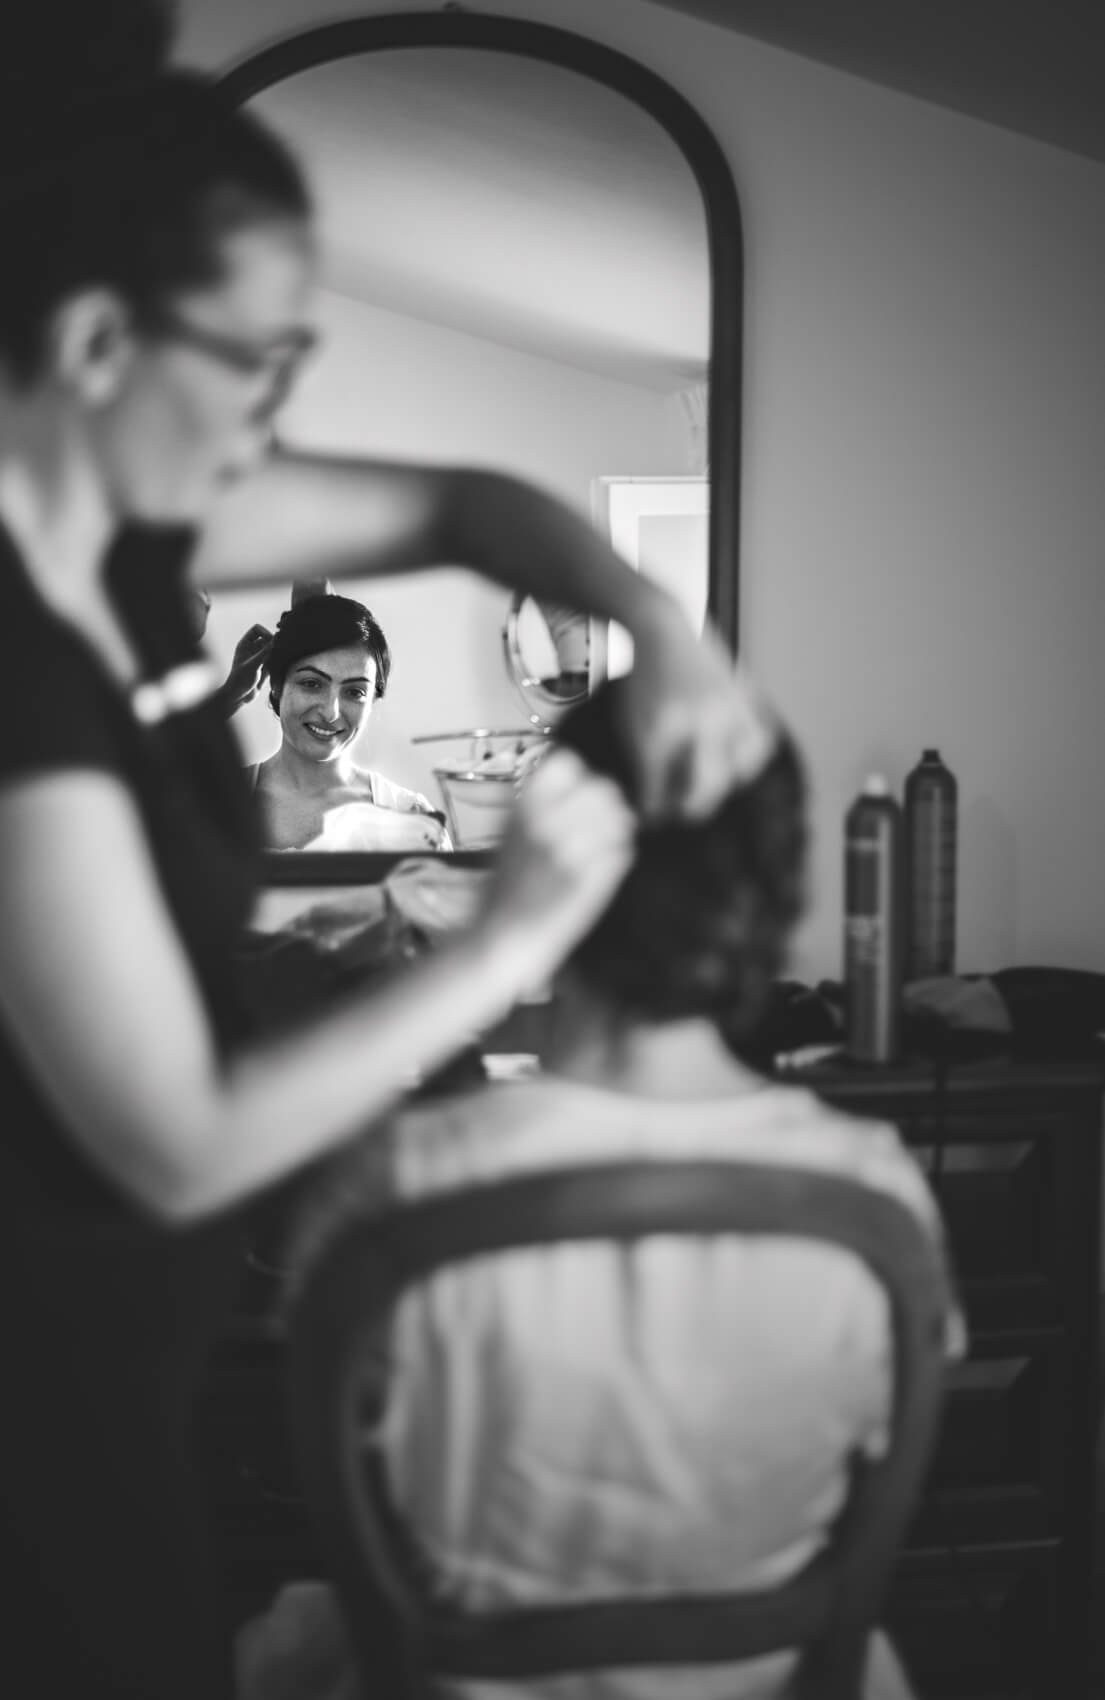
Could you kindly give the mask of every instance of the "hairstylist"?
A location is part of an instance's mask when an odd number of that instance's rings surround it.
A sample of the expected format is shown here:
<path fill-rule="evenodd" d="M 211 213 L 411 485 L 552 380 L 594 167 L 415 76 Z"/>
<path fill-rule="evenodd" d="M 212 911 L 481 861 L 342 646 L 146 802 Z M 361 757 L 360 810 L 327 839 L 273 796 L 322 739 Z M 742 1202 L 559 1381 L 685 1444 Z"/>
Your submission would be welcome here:
<path fill-rule="evenodd" d="M 352 1135 L 551 970 L 604 904 L 628 861 L 632 821 L 615 788 L 563 751 L 541 765 L 522 797 L 480 915 L 430 961 L 268 1048 L 246 1045 L 229 959 L 253 892 L 253 820 L 226 720 L 195 647 L 195 613 L 184 567 L 194 529 L 216 512 L 196 576 L 201 584 L 413 568 L 448 558 L 623 621 L 638 641 L 631 722 L 649 806 L 698 807 L 760 753 L 761 731 L 718 655 L 698 647 L 665 601 L 616 564 L 583 524 L 523 486 L 487 475 L 263 460 L 273 417 L 309 336 L 313 264 L 309 202 L 296 166 L 270 136 L 196 77 L 164 71 L 165 16 L 150 0 L 37 0 L 0 21 L 0 200 L 6 239 L 0 278 L 0 625 L 7 646 L 9 722 L 0 755 L 0 1255 L 5 1384 L 0 1410 L 0 1572 L 8 1664 L 29 1700 L 228 1700 L 231 1668 L 213 1593 L 202 1500 L 190 1471 L 194 1392 L 237 1276 L 236 1205 Z"/>

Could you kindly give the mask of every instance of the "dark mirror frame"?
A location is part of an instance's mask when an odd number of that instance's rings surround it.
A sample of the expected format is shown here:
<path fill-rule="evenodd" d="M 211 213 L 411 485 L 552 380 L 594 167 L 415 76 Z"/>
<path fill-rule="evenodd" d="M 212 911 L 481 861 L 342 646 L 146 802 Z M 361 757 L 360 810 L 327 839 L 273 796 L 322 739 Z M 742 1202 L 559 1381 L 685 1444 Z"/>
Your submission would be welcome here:
<path fill-rule="evenodd" d="M 439 13 L 384 14 L 323 25 L 280 39 L 235 65 L 220 80 L 220 87 L 234 102 L 243 102 L 281 81 L 331 61 L 365 53 L 408 48 L 466 48 L 517 55 L 557 65 L 601 83 L 646 111 L 667 133 L 684 156 L 698 184 L 704 211 L 711 285 L 708 438 L 710 492 L 708 608 L 713 621 L 734 655 L 739 651 L 739 553 L 740 531 L 743 296 L 743 238 L 738 197 L 729 164 L 715 136 L 692 105 L 671 85 L 627 55 L 555 27 L 508 18 L 479 15 L 451 7 Z M 264 855 L 264 879 L 274 885 L 328 885 L 377 882 L 404 854 L 392 852 L 274 852 Z M 447 859 L 461 865 L 484 865 L 490 856 L 485 852 L 452 852 Z"/>

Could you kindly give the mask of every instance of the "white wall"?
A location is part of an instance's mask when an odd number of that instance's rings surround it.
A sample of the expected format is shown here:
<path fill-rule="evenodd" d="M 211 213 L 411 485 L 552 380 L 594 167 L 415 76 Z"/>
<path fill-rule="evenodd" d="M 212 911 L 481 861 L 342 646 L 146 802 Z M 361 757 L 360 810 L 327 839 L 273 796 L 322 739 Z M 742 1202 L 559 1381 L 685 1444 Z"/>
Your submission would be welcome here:
<path fill-rule="evenodd" d="M 325 293 L 318 303 L 324 350 L 283 415 L 280 430 L 287 441 L 336 451 L 496 466 L 535 479 L 586 515 L 592 478 L 603 474 L 683 472 L 689 435 L 683 412 L 671 398 L 550 361 L 528 357 L 490 342 Z M 381 622 L 393 653 L 390 686 L 357 746 L 357 759 L 437 798 L 428 751 L 410 743 L 411 736 L 472 728 L 526 726 L 526 714 L 508 679 L 500 641 L 510 593 L 459 569 L 445 568 L 415 579 L 351 580 L 334 587 L 367 603 Z M 271 628 L 288 601 L 288 587 L 218 595 L 207 631 L 211 647 L 227 665 L 237 639 L 256 620 Z M 279 731 L 265 694 L 234 717 L 247 760 L 257 760 L 277 747 Z"/>
<path fill-rule="evenodd" d="M 687 94 L 716 132 L 733 166 L 745 217 L 746 265 L 742 602 L 747 655 L 790 717 L 806 748 L 815 791 L 814 907 L 793 964 L 803 979 L 840 971 L 840 822 L 849 798 L 872 765 L 899 781 L 924 744 L 937 744 L 960 777 L 963 816 L 960 965 L 966 971 L 1037 962 L 1105 969 L 1105 765 L 1099 753 L 1105 698 L 1101 651 L 1105 626 L 1105 168 L 637 0 L 523 0 L 480 7 L 562 25 L 636 55 Z M 219 66 L 320 14 L 311 0 L 185 0 L 184 56 Z M 326 17 L 419 7 L 418 0 L 329 5 Z"/>

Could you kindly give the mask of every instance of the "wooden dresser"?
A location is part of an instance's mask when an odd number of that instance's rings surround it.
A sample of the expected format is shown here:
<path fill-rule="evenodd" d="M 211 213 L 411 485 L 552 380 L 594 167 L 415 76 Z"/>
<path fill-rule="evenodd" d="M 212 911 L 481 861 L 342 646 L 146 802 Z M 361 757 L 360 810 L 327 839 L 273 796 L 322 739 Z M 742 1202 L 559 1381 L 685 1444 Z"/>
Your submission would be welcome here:
<path fill-rule="evenodd" d="M 952 1371 L 942 1435 L 930 1482 L 895 1575 L 886 1617 L 924 1700 L 1082 1700 L 1089 1690 L 1086 1674 L 1094 1509 L 1103 1069 L 1091 1062 L 1025 1064 L 988 1061 L 942 1070 L 928 1065 L 864 1071 L 822 1066 L 798 1078 L 849 1112 L 894 1121 L 925 1170 L 942 1206 L 970 1331 L 970 1357 Z M 281 1331 L 272 1310 L 278 1283 L 262 1268 L 252 1267 L 240 1315 L 222 1344 L 207 1415 L 228 1593 L 238 1620 L 263 1607 L 281 1582 L 321 1572 L 297 1490 L 284 1413 Z"/>

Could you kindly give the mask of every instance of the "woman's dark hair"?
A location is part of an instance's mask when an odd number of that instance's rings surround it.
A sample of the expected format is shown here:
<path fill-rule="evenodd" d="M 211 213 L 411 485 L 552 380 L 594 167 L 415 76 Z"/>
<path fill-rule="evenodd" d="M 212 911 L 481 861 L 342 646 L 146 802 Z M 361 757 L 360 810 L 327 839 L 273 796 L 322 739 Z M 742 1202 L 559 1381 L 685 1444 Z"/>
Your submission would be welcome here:
<path fill-rule="evenodd" d="M 267 664 L 270 681 L 269 701 L 274 713 L 279 713 L 279 705 L 287 675 L 292 666 L 305 657 L 329 650 L 356 645 L 363 645 L 376 665 L 374 698 L 384 696 L 391 668 L 391 654 L 385 634 L 368 608 L 355 600 L 338 595 L 323 594 L 306 598 L 286 610 L 278 621 Z"/>
<path fill-rule="evenodd" d="M 709 818 L 641 826 L 634 863 L 612 901 L 569 960 L 579 975 L 615 1005 L 657 1020 L 702 1016 L 714 1019 L 727 1039 L 738 1045 L 756 1027 L 781 967 L 787 937 L 803 908 L 807 836 L 804 773 L 793 741 L 782 731 L 774 753 L 756 778 L 731 790 Z M 576 751 L 592 769 L 615 779 L 634 803 L 635 786 L 619 715 L 624 682 L 611 681 L 559 723 L 556 741 Z"/>
<path fill-rule="evenodd" d="M 0 27 L 0 219 L 5 257 L 0 271 L 0 359 L 17 382 L 30 383 L 39 369 L 48 315 L 69 295 L 85 287 L 112 287 L 129 303 L 137 321 L 155 323 L 160 309 L 177 292 L 219 282 L 221 237 L 248 224 L 275 217 L 305 218 L 310 212 L 310 198 L 297 165 L 282 143 L 202 76 L 166 68 L 172 13 L 154 0 L 35 0 L 9 9 Z"/>

